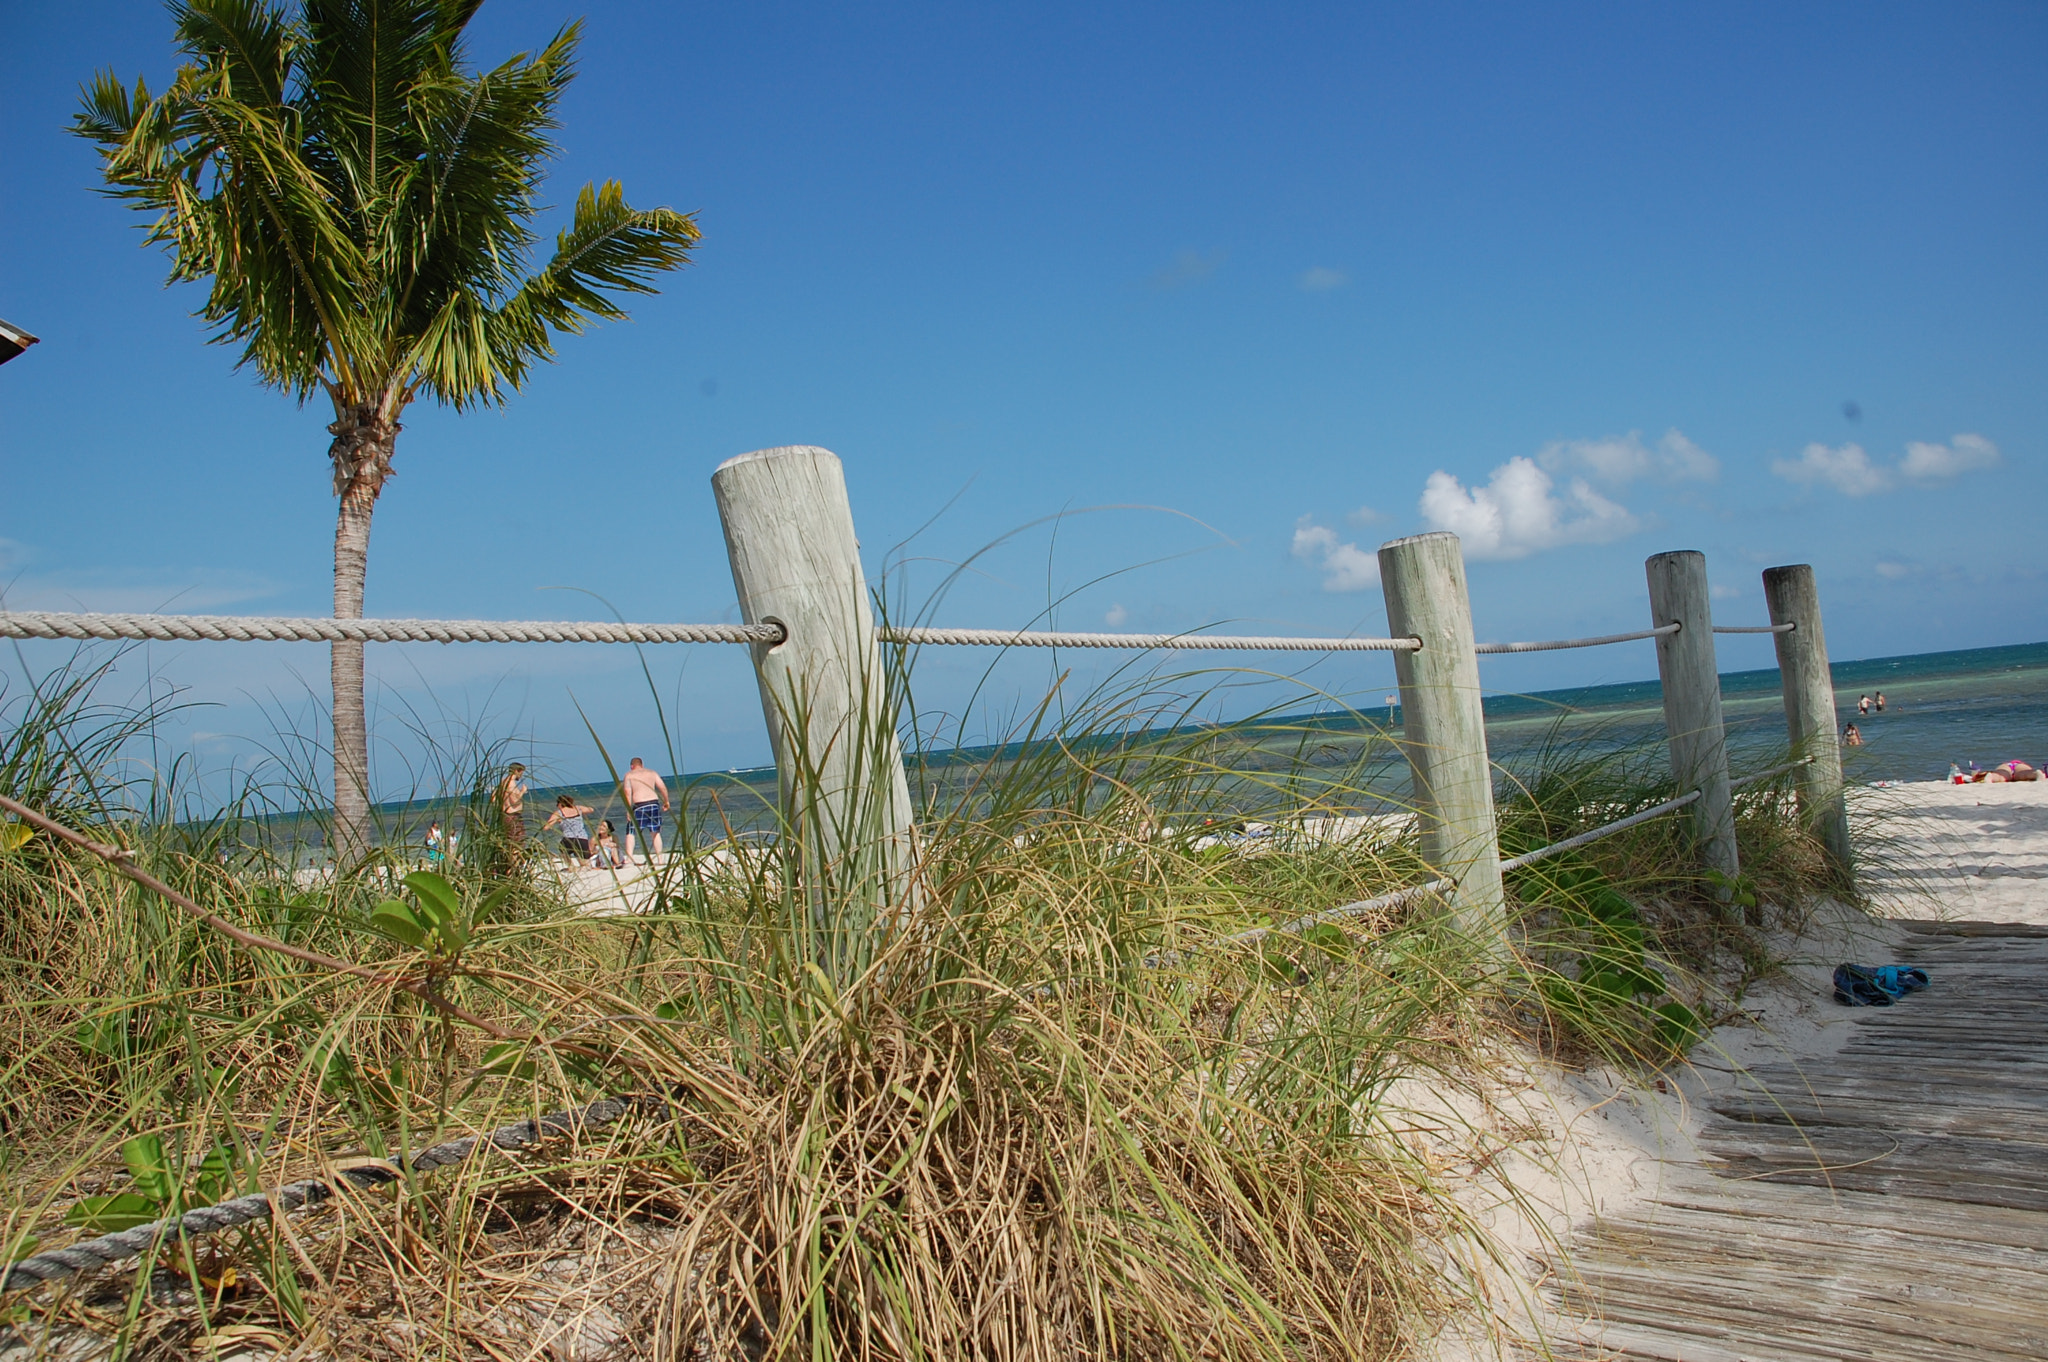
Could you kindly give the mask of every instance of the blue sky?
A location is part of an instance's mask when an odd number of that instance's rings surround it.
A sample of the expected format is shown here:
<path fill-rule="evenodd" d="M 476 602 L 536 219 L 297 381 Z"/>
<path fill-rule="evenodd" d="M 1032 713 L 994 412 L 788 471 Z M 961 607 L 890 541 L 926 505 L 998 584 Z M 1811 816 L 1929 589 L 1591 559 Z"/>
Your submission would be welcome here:
<path fill-rule="evenodd" d="M 705 236 L 695 264 L 619 324 L 576 339 L 502 412 L 410 411 L 372 541 L 369 614 L 517 618 L 605 615 L 591 591 L 631 619 L 731 619 L 734 598 L 707 478 L 724 457 L 773 444 L 820 443 L 844 457 L 871 577 L 907 539 L 893 582 L 915 602 L 960 558 L 1032 521 L 939 606 L 945 623 L 1021 624 L 1087 581 L 1057 612 L 1063 626 L 1322 633 L 1385 628 L 1370 552 L 1387 537 L 1445 526 L 1465 535 L 1480 634 L 1498 639 L 1626 629 L 1646 622 L 1641 559 L 1669 547 L 1706 551 L 1725 623 L 1761 621 L 1760 567 L 1811 560 L 1841 659 L 2048 638 L 2040 536 L 2048 382 L 2048 10 L 2036 4 L 1537 6 L 674 6 L 491 0 L 473 27 L 473 57 L 493 63 L 584 14 L 583 75 L 566 100 L 553 203 L 596 176 L 622 178 L 631 201 L 696 211 Z M 322 412 L 263 390 L 204 336 L 125 209 L 95 195 L 93 153 L 62 129 L 93 70 L 169 73 L 168 18 L 153 2 L 0 3 L 0 70 L 10 97 L 0 160 L 0 313 L 44 342 L 0 372 L 0 576 L 15 607 L 324 613 L 333 530 Z M 660 749 L 647 685 L 622 649 L 373 647 L 380 714 L 429 713 L 524 734 L 562 777 L 600 772 L 574 704 L 620 749 Z M 311 645 L 151 647 L 122 664 L 204 702 L 173 733 L 215 766 L 256 750 L 325 686 L 325 652 Z M 749 671 L 737 649 L 649 655 L 690 769 L 756 764 L 767 752 Z M 1491 662 L 1488 684 L 1515 690 L 1652 675 L 1648 645 Z M 960 704 L 988 658 L 928 655 L 918 693 L 934 709 Z M 1392 675 L 1382 657 L 1318 666 L 1313 684 L 1376 699 Z M 994 694 L 1035 700 L 1049 679 L 1043 656 L 1002 663 Z M 404 785 L 402 723 L 381 723 L 380 782 Z M 1767 641 L 1723 639 L 1725 669 L 1768 664 Z M 62 650 L 36 644 L 6 665 L 48 666 Z"/>

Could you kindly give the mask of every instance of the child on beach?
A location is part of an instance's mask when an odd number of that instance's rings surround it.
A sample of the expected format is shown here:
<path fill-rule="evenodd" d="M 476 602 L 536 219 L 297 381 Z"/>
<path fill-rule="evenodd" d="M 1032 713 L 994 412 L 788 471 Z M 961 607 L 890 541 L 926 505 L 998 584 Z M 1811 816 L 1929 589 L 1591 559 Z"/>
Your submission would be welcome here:
<path fill-rule="evenodd" d="M 591 857 L 591 842 L 585 818 L 594 812 L 593 807 L 578 805 L 570 795 L 557 795 L 555 810 L 543 826 L 543 832 L 560 824 L 561 847 L 567 868 L 574 869 L 589 864 Z"/>
<path fill-rule="evenodd" d="M 612 821 L 608 819 L 602 821 L 591 863 L 594 868 L 607 869 L 620 869 L 624 864 L 617 841 Z"/>

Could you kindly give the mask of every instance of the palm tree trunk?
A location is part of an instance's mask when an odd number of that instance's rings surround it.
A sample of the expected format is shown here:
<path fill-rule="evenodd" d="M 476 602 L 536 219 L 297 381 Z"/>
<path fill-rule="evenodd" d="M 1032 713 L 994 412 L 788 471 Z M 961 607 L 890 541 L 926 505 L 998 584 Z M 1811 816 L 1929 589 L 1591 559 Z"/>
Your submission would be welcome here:
<path fill-rule="evenodd" d="M 362 618 L 368 546 L 375 503 L 389 474 L 399 424 L 384 414 L 380 402 L 346 406 L 337 401 L 337 420 L 329 428 L 335 437 L 330 450 L 339 502 L 334 551 L 333 609 L 335 618 Z M 370 845 L 370 803 L 365 696 L 364 643 L 339 640 L 331 645 L 334 794 L 333 850 L 339 865 L 360 860 Z"/>

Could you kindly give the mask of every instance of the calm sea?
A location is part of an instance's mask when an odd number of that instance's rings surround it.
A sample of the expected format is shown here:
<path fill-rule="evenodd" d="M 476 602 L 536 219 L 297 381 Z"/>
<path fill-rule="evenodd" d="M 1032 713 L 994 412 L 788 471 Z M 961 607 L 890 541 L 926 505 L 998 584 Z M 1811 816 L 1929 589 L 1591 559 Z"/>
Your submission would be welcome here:
<path fill-rule="evenodd" d="M 1837 703 L 1843 722 L 1855 719 L 1858 695 L 1885 692 L 1886 711 L 1857 720 L 1867 745 L 1845 751 L 1845 771 L 1854 781 L 1940 779 L 1952 764 L 1990 766 L 2015 757 L 2048 770 L 2048 642 L 2024 645 L 1834 663 Z M 1560 736 L 1602 749 L 1636 744 L 1653 752 L 1662 741 L 1661 686 L 1649 681 L 1486 698 L 1490 752 L 1505 765 Z M 1753 769 L 1784 749 L 1785 734 L 1779 673 L 1768 669 L 1724 674 L 1721 679 L 1734 771 Z M 716 838 L 719 825 L 757 829 L 770 824 L 776 777 L 772 767 L 691 776 L 685 780 L 689 816 L 699 835 Z M 1298 733 L 1301 724 L 1322 728 L 1341 746 L 1347 732 L 1364 738 L 1359 721 L 1381 729 L 1398 720 L 1386 708 L 1343 715 L 1306 715 L 1271 721 Z M 527 808 L 545 812 L 556 793 L 569 793 L 627 826 L 615 792 L 603 783 L 534 791 Z M 388 833 L 411 842 L 429 810 L 446 816 L 444 800 L 381 805 Z M 928 769 L 943 780 L 1002 756 L 994 748 L 927 754 Z M 1386 777 L 1406 785 L 1391 765 Z"/>
<path fill-rule="evenodd" d="M 1853 780 L 1943 778 L 1950 764 L 1990 766 L 2015 757 L 2041 768 L 2048 763 L 2048 642 L 2012 646 L 1833 663 L 1840 722 L 1857 722 L 1866 746 L 1845 750 L 1845 769 Z M 1662 736 L 1661 686 L 1650 681 L 1487 699 L 1489 743 L 1497 758 L 1533 744 L 1562 717 L 1567 731 L 1581 730 L 1618 743 Z M 1780 673 L 1774 668 L 1723 674 L 1721 683 L 1734 763 L 1785 745 Z M 1857 698 L 1880 691 L 1886 696 L 1886 711 L 1858 717 Z"/>

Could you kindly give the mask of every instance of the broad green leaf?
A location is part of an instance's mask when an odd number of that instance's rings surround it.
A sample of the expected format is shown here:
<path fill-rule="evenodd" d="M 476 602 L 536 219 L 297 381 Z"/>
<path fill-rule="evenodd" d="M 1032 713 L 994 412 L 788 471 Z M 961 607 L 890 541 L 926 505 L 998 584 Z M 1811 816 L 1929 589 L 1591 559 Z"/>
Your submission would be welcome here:
<path fill-rule="evenodd" d="M 323 1092 L 331 1096 L 338 1096 L 352 1088 L 355 1076 L 353 1063 L 340 1037 L 324 1037 L 314 1048 L 308 1056 L 309 1069 L 316 1077 Z"/>
<path fill-rule="evenodd" d="M 1307 945 L 1333 957 L 1347 955 L 1351 946 L 1350 939 L 1341 928 L 1332 923 L 1321 923 L 1300 933 L 1300 939 Z"/>
<path fill-rule="evenodd" d="M 472 932 L 494 914 L 510 897 L 518 887 L 517 881 L 509 881 L 493 891 L 482 901 L 471 919 L 471 928 Z"/>
<path fill-rule="evenodd" d="M 1659 1043 L 1681 1055 L 1702 1038 L 1705 1032 L 1704 1021 L 1695 1010 L 1685 1004 L 1673 1001 L 1653 1009 L 1653 1032 Z"/>
<path fill-rule="evenodd" d="M 421 918 L 437 927 L 459 922 L 462 917 L 460 894 L 444 877 L 432 871 L 415 871 L 405 876 L 402 882 L 415 893 L 422 911 Z"/>
<path fill-rule="evenodd" d="M 674 1001 L 665 1001 L 656 1005 L 653 1011 L 655 1017 L 664 1021 L 677 1021 L 683 1016 L 682 1008 Z"/>
<path fill-rule="evenodd" d="M 96 1233 L 112 1233 L 150 1223 L 160 1218 L 162 1213 L 158 1203 L 135 1193 L 121 1193 L 113 1195 L 82 1198 L 66 1212 L 65 1223 Z"/>
<path fill-rule="evenodd" d="M 527 1046 L 519 1042 L 502 1042 L 489 1047 L 480 1066 L 482 1072 L 504 1077 L 531 1078 L 535 1071 L 532 1062 L 521 1060 Z"/>
<path fill-rule="evenodd" d="M 124 1142 L 121 1147 L 124 1162 L 140 1193 L 160 1205 L 169 1203 L 177 1194 L 181 1180 L 176 1176 L 160 1136 L 152 1134 L 134 1138 Z"/>
<path fill-rule="evenodd" d="M 590 1087 L 602 1087 L 606 1071 L 604 1063 L 596 1057 L 575 1055 L 565 1055 L 560 1059 L 563 1070 L 572 1077 Z"/>
<path fill-rule="evenodd" d="M 17 1261 L 28 1256 L 34 1252 L 41 1241 L 37 1236 L 27 1235 L 17 1241 L 12 1247 L 6 1258 L 7 1262 Z"/>
<path fill-rule="evenodd" d="M 1599 971 L 1580 981 L 1581 991 L 1593 999 L 1616 1005 L 1623 1005 L 1629 1002 L 1635 992 L 1634 981 L 1626 975 L 1612 971 Z"/>
<path fill-rule="evenodd" d="M 373 929 L 415 948 L 422 947 L 428 933 L 409 906 L 397 900 L 386 900 L 371 911 L 369 922 Z"/>
<path fill-rule="evenodd" d="M 202 1200 L 209 1204 L 223 1200 L 234 1194 L 235 1152 L 231 1146 L 224 1142 L 215 1145 L 204 1158 L 196 1171 L 195 1186 Z"/>
<path fill-rule="evenodd" d="M 109 1058 L 121 1058 L 128 1051 L 125 1019 L 119 1015 L 92 1017 L 76 1026 L 72 1033 L 73 1039 L 82 1047 Z"/>
<path fill-rule="evenodd" d="M 0 824 L 0 854 L 11 854 L 27 844 L 34 834 L 34 828 L 23 822 L 9 820 Z"/>

